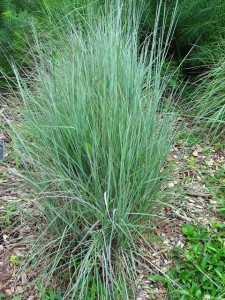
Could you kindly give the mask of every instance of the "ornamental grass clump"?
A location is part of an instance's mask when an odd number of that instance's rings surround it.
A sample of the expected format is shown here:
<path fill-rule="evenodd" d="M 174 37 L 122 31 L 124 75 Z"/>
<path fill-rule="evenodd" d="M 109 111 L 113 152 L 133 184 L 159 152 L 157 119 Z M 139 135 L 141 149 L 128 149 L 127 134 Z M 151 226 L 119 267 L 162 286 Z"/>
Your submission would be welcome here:
<path fill-rule="evenodd" d="M 163 98 L 166 93 L 167 103 L 172 101 L 173 93 L 168 94 L 167 87 L 170 78 L 163 69 L 173 28 L 172 23 L 167 34 L 162 27 L 158 29 L 159 11 L 156 17 L 155 28 L 148 40 L 141 46 L 138 41 L 138 19 L 141 13 L 136 13 L 131 9 L 119 5 L 109 9 L 99 20 L 87 23 L 86 30 L 68 21 L 67 32 L 59 33 L 57 42 L 36 39 L 36 46 L 34 50 L 34 70 L 25 78 L 20 76 L 18 71 L 14 68 L 17 79 L 17 85 L 21 99 L 20 113 L 23 118 L 23 126 L 12 128 L 14 146 L 23 166 L 21 172 L 37 192 L 38 197 L 32 204 L 32 208 L 42 216 L 43 229 L 32 250 L 29 258 L 36 261 L 35 266 L 43 269 L 43 276 L 38 278 L 47 286 L 54 275 L 61 274 L 67 282 L 63 299 L 117 299 L 131 299 L 135 290 L 134 283 L 138 263 L 144 265 L 147 261 L 138 248 L 138 240 L 147 243 L 152 220 L 159 210 L 166 196 L 166 172 L 164 164 L 173 143 L 175 119 L 166 108 Z"/>
<path fill-rule="evenodd" d="M 200 119 L 202 124 L 203 128 L 207 130 L 212 138 L 216 139 L 220 137 L 223 132 L 224 134 L 225 124 L 225 90 L 224 86 L 225 74 L 225 61 L 223 57 L 221 51 L 221 56 L 211 65 L 211 69 L 209 71 L 199 78 L 198 84 L 193 94 L 194 103 L 193 107 L 195 116 Z M 224 41 L 220 44 L 224 46 Z M 222 52 L 222 47 L 220 49 Z M 219 46 L 218 49 L 219 52 Z"/>

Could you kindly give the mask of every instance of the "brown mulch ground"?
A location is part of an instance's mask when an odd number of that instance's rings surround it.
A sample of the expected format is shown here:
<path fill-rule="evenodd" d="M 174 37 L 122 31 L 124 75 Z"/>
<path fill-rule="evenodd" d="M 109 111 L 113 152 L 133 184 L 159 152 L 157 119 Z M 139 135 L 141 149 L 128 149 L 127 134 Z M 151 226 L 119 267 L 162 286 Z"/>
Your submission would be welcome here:
<path fill-rule="evenodd" d="M 183 142 L 177 144 L 174 148 L 168 162 L 174 162 L 174 174 L 173 179 L 168 185 L 168 189 L 174 190 L 174 195 L 172 203 L 163 210 L 159 214 L 160 219 L 154 233 L 161 239 L 161 243 L 153 243 L 151 249 L 140 242 L 141 251 L 149 260 L 149 266 L 152 267 L 152 273 L 159 272 L 167 272 L 173 263 L 169 256 L 173 248 L 178 246 L 185 247 L 186 241 L 181 232 L 182 224 L 195 222 L 207 225 L 213 220 L 223 221 L 217 215 L 217 208 L 218 204 L 212 197 L 205 184 L 204 171 L 213 174 L 220 169 L 225 168 L 225 148 L 218 150 L 209 144 L 201 143 L 198 145 L 191 146 Z M 21 186 L 19 181 L 14 172 L 15 164 L 10 145 L 1 126 L 5 122 L 0 116 L 0 139 L 6 140 L 6 154 L 4 162 L 0 162 L 0 261 L 0 293 L 7 295 L 2 299 L 11 299 L 17 294 L 23 295 L 22 299 L 32 300 L 38 299 L 39 295 L 33 284 L 29 286 L 27 275 L 23 270 L 19 272 L 23 258 L 30 246 L 26 242 L 28 235 L 32 237 L 32 230 L 23 221 L 18 211 L 14 210 L 15 202 L 21 202 L 28 194 Z M 137 296 L 136 300 L 146 300 L 153 299 L 158 300 L 167 299 L 167 291 L 163 285 L 149 279 L 149 271 L 140 267 L 138 270 L 139 276 L 136 283 Z M 6 105 L 0 104 L 0 112 L 11 115 L 10 108 Z M 19 260 L 18 265 L 12 262 L 15 257 Z M 181 186 L 183 187 L 182 195 L 175 190 L 180 191 Z"/>
<path fill-rule="evenodd" d="M 3 103 L 0 103 L 0 140 L 5 140 L 5 154 L 4 161 L 0 161 L 0 295 L 0 299 L 12 299 L 16 295 L 23 295 L 22 299 L 31 300 L 35 298 L 29 296 L 29 291 L 27 294 L 27 283 L 28 283 L 26 274 L 22 269 L 21 263 L 30 246 L 25 240 L 32 238 L 32 230 L 23 221 L 22 217 L 17 209 L 23 203 L 23 199 L 28 196 L 27 191 L 22 186 L 22 181 L 15 175 L 16 167 L 15 158 L 10 144 L 10 140 L 3 128 L 7 125 L 5 120 L 1 115 L 1 113 L 10 117 L 12 122 L 18 119 L 17 115 L 12 115 L 12 111 L 9 105 L 3 104 L 4 103 L 1 98 L 0 99 Z"/>
<path fill-rule="evenodd" d="M 224 218 L 218 217 L 218 202 L 212 196 L 205 183 L 205 173 L 213 175 L 214 173 L 225 168 L 225 148 L 218 149 L 214 146 L 207 143 L 203 143 L 190 146 L 185 141 L 175 146 L 168 161 L 174 163 L 174 180 L 169 183 L 168 187 L 175 190 L 174 196 L 171 205 L 165 208 L 158 216 L 165 218 L 159 221 L 155 233 L 159 238 L 163 240 L 163 244 L 156 243 L 154 248 L 150 250 L 149 248 L 143 249 L 145 256 L 149 257 L 152 263 L 159 269 L 158 274 L 161 275 L 161 272 L 167 272 L 173 264 L 173 260 L 169 256 L 175 247 L 185 248 L 186 244 L 186 240 L 181 231 L 182 225 L 189 223 L 201 224 L 207 226 L 213 221 L 225 222 Z M 148 299 L 161 300 L 168 299 L 166 288 L 161 284 L 149 280 L 149 272 L 142 271 L 139 287 L 139 294 L 137 300 L 150 300 Z M 153 265 L 152 274 L 157 272 Z"/>

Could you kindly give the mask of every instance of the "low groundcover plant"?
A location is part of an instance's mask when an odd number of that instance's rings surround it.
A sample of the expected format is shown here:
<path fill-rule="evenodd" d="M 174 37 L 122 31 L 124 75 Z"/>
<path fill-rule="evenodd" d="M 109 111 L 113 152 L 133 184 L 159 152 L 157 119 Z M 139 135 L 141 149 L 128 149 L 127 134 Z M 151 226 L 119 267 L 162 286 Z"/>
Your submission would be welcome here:
<path fill-rule="evenodd" d="M 39 195 L 38 200 L 32 202 L 33 208 L 42 215 L 43 231 L 37 240 L 30 255 L 30 260 L 35 259 L 37 268 L 41 266 L 43 275 L 39 280 L 47 286 L 54 274 L 62 274 L 67 281 L 67 287 L 64 293 L 64 299 L 131 299 L 135 289 L 133 285 L 137 262 L 147 263 L 138 248 L 137 238 L 144 240 L 144 232 L 148 232 L 152 219 L 165 199 L 166 170 L 163 166 L 173 143 L 175 118 L 166 109 L 161 100 L 166 92 L 167 99 L 173 100 L 173 92 L 168 96 L 167 87 L 170 78 L 163 69 L 173 26 L 166 35 L 163 28 L 158 28 L 159 12 L 156 17 L 155 28 L 148 40 L 141 46 L 138 41 L 138 13 L 119 5 L 97 20 L 88 22 L 86 30 L 68 21 L 68 32 L 60 32 L 56 47 L 54 42 L 37 38 L 33 58 L 35 62 L 34 70 L 24 79 L 14 66 L 17 81 L 17 85 L 21 99 L 20 113 L 23 118 L 23 126 L 13 127 L 12 131 L 14 147 L 23 165 L 22 174 L 32 185 Z"/>

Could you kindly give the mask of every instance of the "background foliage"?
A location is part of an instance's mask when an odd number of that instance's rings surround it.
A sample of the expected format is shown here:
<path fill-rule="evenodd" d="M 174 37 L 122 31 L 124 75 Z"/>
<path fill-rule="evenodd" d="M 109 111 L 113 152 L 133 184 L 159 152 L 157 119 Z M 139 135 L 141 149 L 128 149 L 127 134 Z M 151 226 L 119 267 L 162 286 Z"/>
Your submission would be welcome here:
<path fill-rule="evenodd" d="M 0 52 L 0 67 L 5 71 L 9 71 L 10 68 L 8 60 L 11 56 L 19 62 L 23 61 L 24 47 L 25 47 L 24 34 L 30 27 L 30 20 L 34 12 L 39 9 L 39 1 L 33 0 L 0 0 L 0 43 L 1 47 Z"/>

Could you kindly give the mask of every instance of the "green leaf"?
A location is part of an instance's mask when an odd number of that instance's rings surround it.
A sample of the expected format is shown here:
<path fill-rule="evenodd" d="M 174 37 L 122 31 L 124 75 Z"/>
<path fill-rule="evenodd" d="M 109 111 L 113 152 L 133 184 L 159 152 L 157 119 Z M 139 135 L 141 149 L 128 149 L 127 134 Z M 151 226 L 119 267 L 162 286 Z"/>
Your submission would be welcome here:
<path fill-rule="evenodd" d="M 195 292 L 195 296 L 198 298 L 201 297 L 202 293 L 200 289 L 198 289 L 196 293 Z"/>
<path fill-rule="evenodd" d="M 11 11 L 6 11 L 1 14 L 7 17 L 11 17 L 13 14 L 13 12 Z"/>
<path fill-rule="evenodd" d="M 203 269 L 205 269 L 207 264 L 209 260 L 209 256 L 207 255 L 204 257 L 203 258 L 201 265 Z"/>
<path fill-rule="evenodd" d="M 85 143 L 86 148 L 87 148 L 89 156 L 90 155 L 92 155 L 92 145 L 91 144 L 87 142 L 88 143 Z"/>
<path fill-rule="evenodd" d="M 153 280 L 160 282 L 165 283 L 169 280 L 164 279 L 166 278 L 158 275 L 150 275 L 148 278 L 152 280 Z"/>
<path fill-rule="evenodd" d="M 23 299 L 24 297 L 24 295 L 17 295 L 12 298 L 9 300 L 14 300 Z"/>
<path fill-rule="evenodd" d="M 194 226 L 188 224 L 184 224 L 182 228 L 182 233 L 188 237 L 192 237 L 194 235 L 195 229 L 194 231 Z"/>
<path fill-rule="evenodd" d="M 178 290 L 177 292 L 181 293 L 179 294 L 190 296 L 190 293 L 185 290 Z"/>
<path fill-rule="evenodd" d="M 95 300 L 96 298 L 96 296 L 97 288 L 95 283 L 92 283 L 91 292 L 91 299 L 89 300 Z"/>
<path fill-rule="evenodd" d="M 224 224 L 221 222 L 216 221 L 212 221 L 210 224 L 211 228 L 217 229 L 218 228 L 225 228 L 225 224 Z"/>

